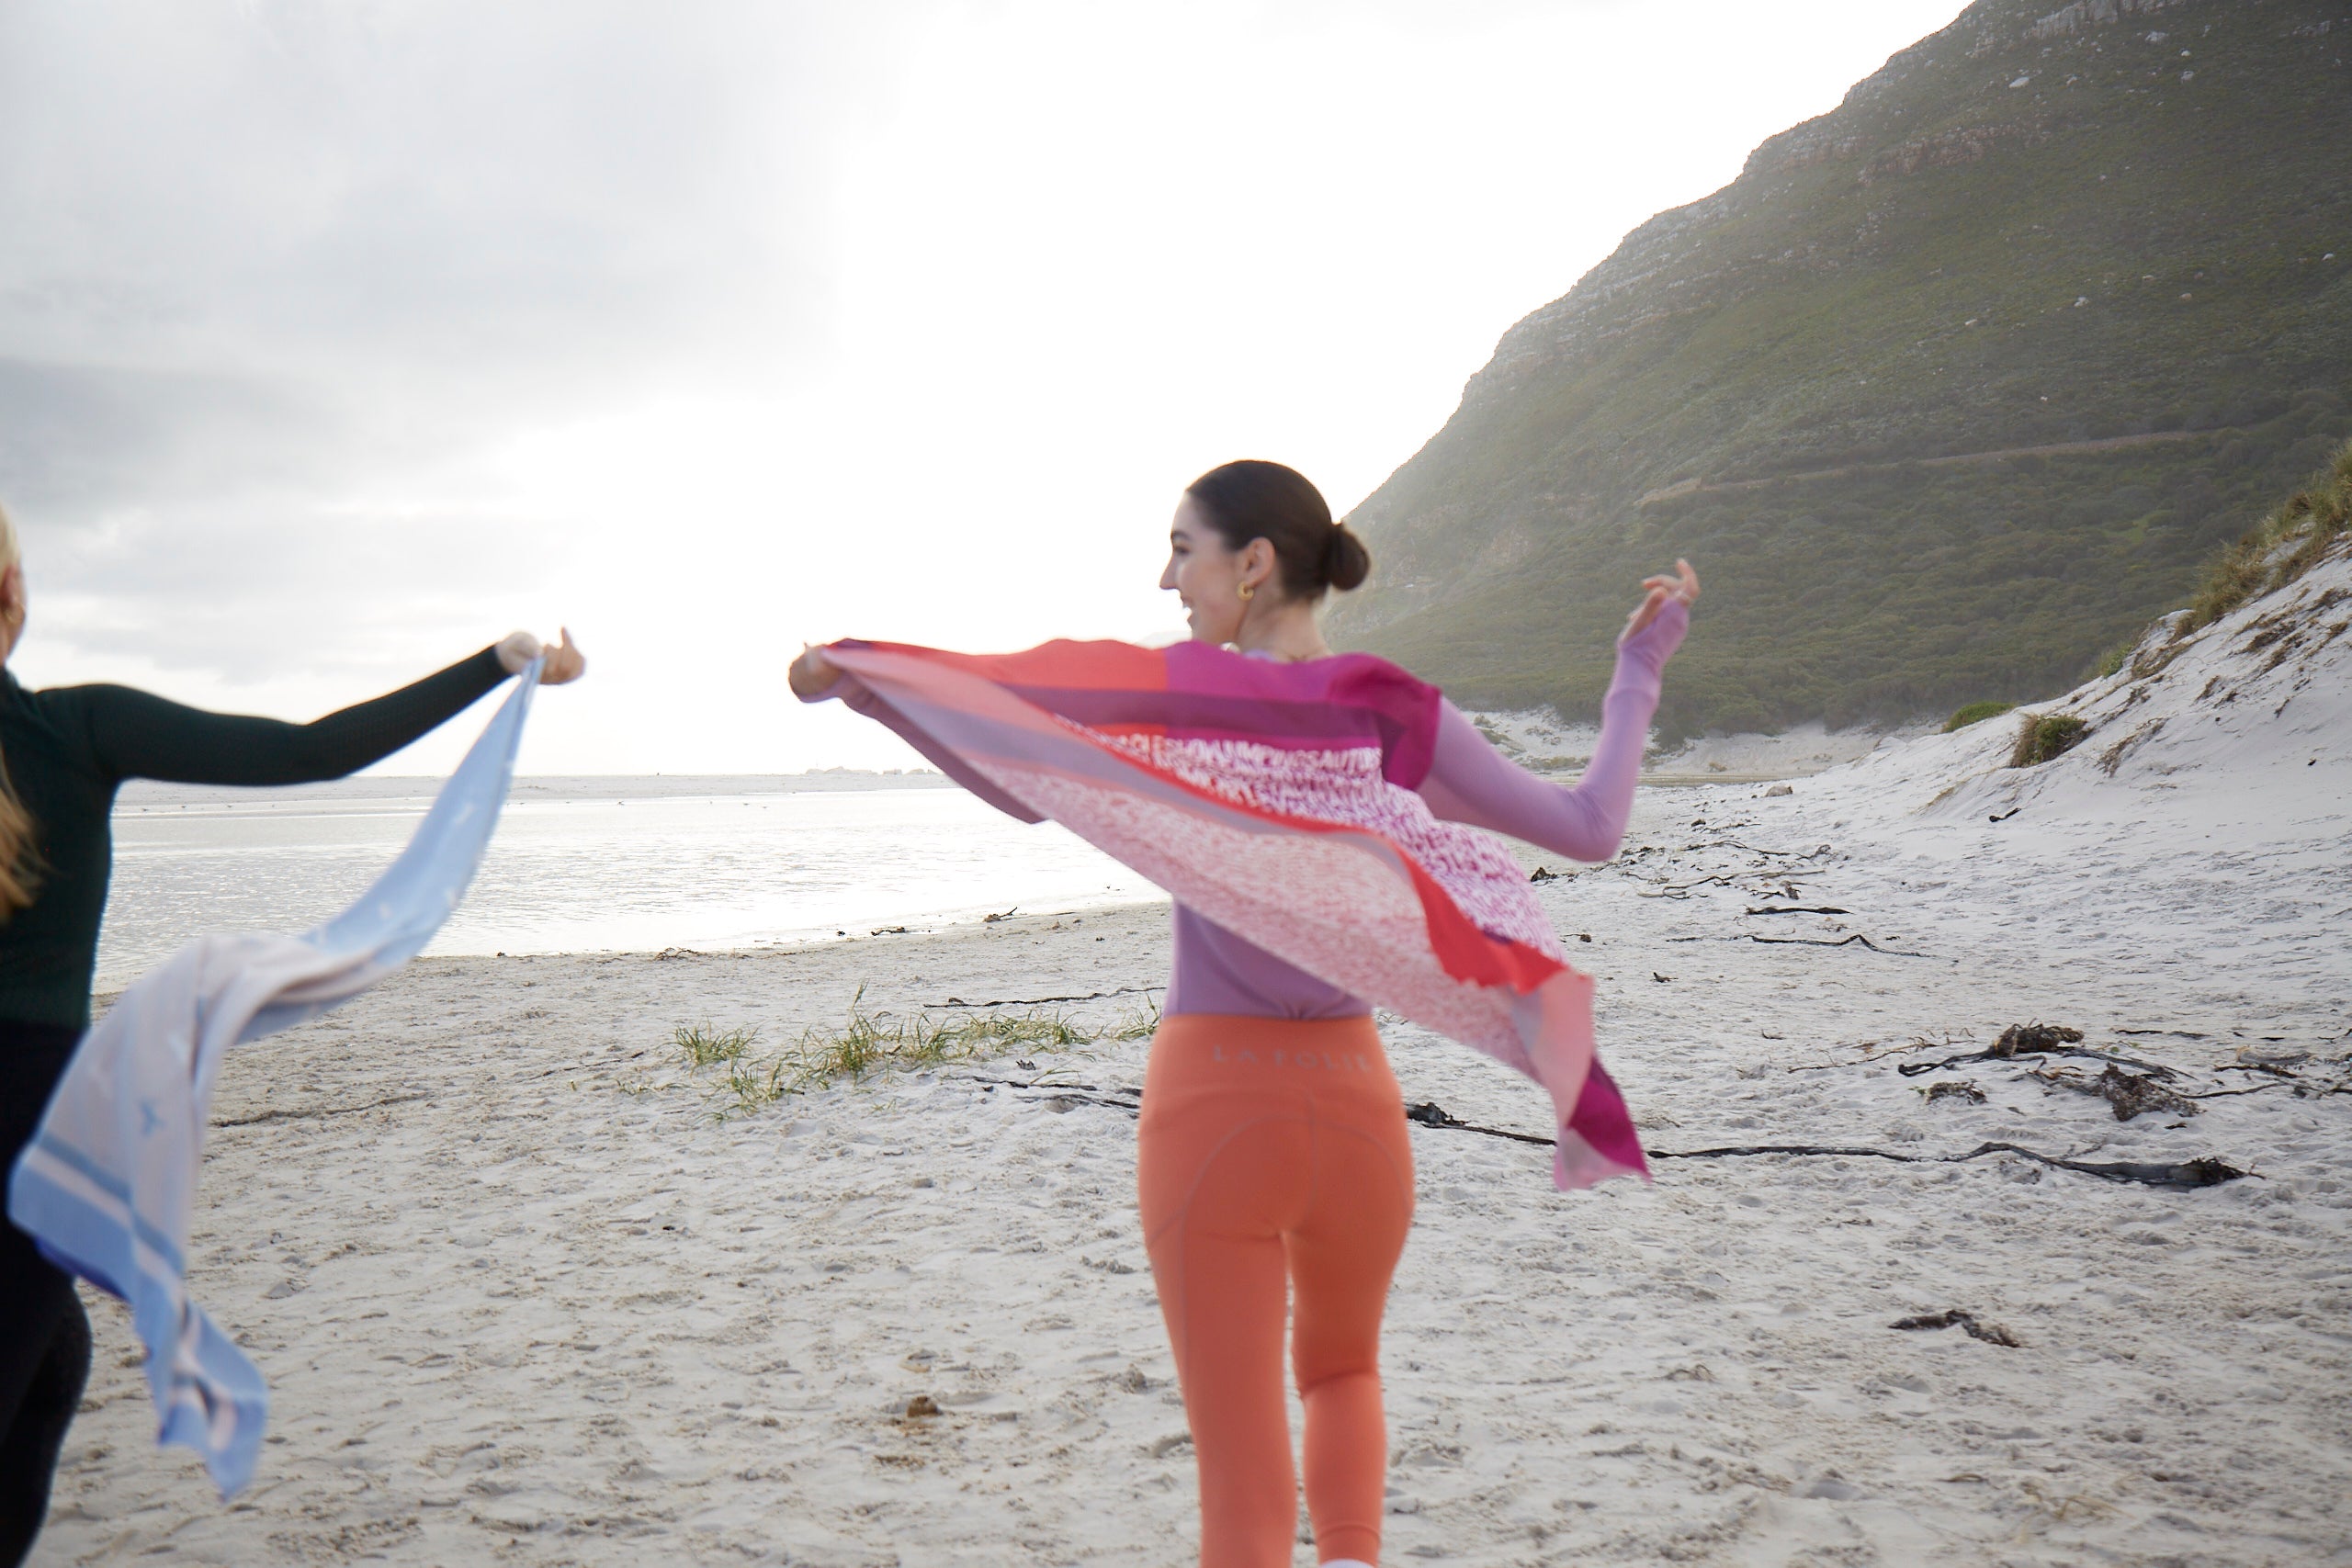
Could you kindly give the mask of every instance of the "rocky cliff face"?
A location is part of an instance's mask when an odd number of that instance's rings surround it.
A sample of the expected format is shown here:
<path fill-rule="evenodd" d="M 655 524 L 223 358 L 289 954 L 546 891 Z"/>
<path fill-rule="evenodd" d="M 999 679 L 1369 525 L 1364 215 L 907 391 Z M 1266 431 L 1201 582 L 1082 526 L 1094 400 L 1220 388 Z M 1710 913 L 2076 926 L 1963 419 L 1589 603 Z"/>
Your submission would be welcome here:
<path fill-rule="evenodd" d="M 1552 705 L 1573 718 L 1594 710 L 1621 605 L 1637 577 L 1687 553 L 1710 581 L 1705 616 L 1668 689 L 1669 729 L 1902 717 L 1979 696 L 2031 697 L 2059 689 L 2182 594 L 2199 559 L 2352 429 L 2352 0 L 1984 0 L 1856 86 L 1836 111 L 1767 140 L 1724 191 L 1643 224 L 1568 293 L 1510 328 L 1443 430 L 1353 514 L 1378 560 L 1374 587 L 1333 615 L 1341 638 L 1400 659 L 1483 706 Z"/>

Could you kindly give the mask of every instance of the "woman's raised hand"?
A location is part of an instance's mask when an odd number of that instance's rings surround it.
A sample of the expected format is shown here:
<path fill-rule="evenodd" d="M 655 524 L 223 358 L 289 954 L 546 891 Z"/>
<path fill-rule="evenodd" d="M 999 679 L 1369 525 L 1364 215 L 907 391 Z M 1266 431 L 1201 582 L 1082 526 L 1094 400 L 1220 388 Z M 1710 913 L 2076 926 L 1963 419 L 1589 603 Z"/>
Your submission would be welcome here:
<path fill-rule="evenodd" d="M 502 667 L 510 674 L 521 674 L 534 659 L 544 657 L 538 683 L 545 685 L 564 684 L 578 679 L 585 672 L 586 661 L 580 650 L 571 642 L 568 627 L 560 629 L 559 641 L 553 646 L 543 645 L 537 637 L 525 630 L 513 632 L 495 646 Z"/>
<path fill-rule="evenodd" d="M 1678 558 L 1676 576 L 1654 575 L 1645 580 L 1645 599 L 1629 615 L 1627 623 L 1618 640 L 1621 646 L 1647 627 L 1669 601 L 1678 602 L 1688 607 L 1700 596 L 1701 589 L 1696 574 L 1687 560 Z"/>
<path fill-rule="evenodd" d="M 803 652 L 792 662 L 787 673 L 788 683 L 796 696 L 808 700 L 821 696 L 840 680 L 841 671 L 820 647 L 804 645 Z"/>

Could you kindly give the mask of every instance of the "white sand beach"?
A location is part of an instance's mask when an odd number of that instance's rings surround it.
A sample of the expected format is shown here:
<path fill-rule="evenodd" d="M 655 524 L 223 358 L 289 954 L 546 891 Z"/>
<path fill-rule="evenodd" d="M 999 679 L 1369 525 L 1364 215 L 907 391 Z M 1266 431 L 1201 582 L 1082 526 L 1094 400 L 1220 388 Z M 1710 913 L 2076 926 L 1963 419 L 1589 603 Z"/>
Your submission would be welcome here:
<path fill-rule="evenodd" d="M 1656 1152 L 1798 1143 L 1903 1154 L 1657 1158 L 1656 1184 L 1551 1192 L 1545 1150 L 1446 1126 L 1414 1129 L 1420 1205 L 1389 1311 L 1392 1562 L 2303 1566 L 2352 1561 L 2352 966 L 2342 932 L 2352 908 L 2352 569 L 2341 560 L 2207 631 L 2158 674 L 2102 681 L 2060 705 L 2095 726 L 2074 752 L 2030 773 L 2004 769 L 2013 718 L 1891 746 L 1770 796 L 1760 785 L 1647 791 L 1621 859 L 1542 884 L 1571 955 L 1600 978 L 1602 1045 Z M 327 1020 L 239 1053 L 225 1071 L 191 1252 L 193 1289 L 270 1377 L 274 1430 L 251 1491 L 224 1506 L 187 1451 L 162 1452 L 122 1312 L 91 1301 L 101 1348 L 36 1563 L 1186 1563 L 1194 1551 L 1192 1458 L 1133 1211 L 1133 1118 L 1102 1100 L 1142 1081 L 1137 1041 L 873 1077 L 724 1120 L 723 1073 L 688 1070 L 670 1034 L 680 1024 L 758 1025 L 765 1046 L 842 1019 L 855 992 L 887 1012 L 1114 992 L 1042 1006 L 1106 1032 L 1164 977 L 1165 910 L 1144 905 L 747 954 L 426 960 Z M 1491 1128 L 1544 1131 L 1538 1091 L 1465 1050 L 1387 1021 L 1406 1096 Z M 2095 1056 L 2029 1055 L 1901 1072 L 1987 1048 L 2011 1024 L 2078 1028 L 2081 1049 L 2165 1069 L 2183 1105 L 2120 1121 L 2106 1100 L 2059 1082 L 2108 1070 Z M 2109 1180 L 2002 1152 L 1947 1163 L 1991 1141 L 2086 1162 L 2223 1162 L 2249 1175 L 2193 1190 Z M 1890 1325 L 1958 1309 L 1995 1337 Z"/>

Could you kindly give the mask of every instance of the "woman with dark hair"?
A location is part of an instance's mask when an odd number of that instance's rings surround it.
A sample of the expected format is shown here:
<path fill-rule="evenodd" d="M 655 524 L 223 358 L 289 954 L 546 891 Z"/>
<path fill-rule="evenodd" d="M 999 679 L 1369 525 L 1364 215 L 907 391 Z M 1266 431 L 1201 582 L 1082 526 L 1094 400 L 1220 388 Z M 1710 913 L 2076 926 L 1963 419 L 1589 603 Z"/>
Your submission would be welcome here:
<path fill-rule="evenodd" d="M 564 684 L 584 672 L 584 658 L 565 639 L 548 649 L 523 631 L 412 685 L 304 725 L 205 712 L 119 685 L 25 689 L 4 666 L 25 628 L 28 597 L 15 531 L 0 511 L 0 1183 L 17 1161 L 90 1021 L 90 991 L 111 865 L 110 813 L 118 787 L 130 777 L 211 784 L 282 784 L 336 779 L 383 758 L 444 723 L 544 653 L 541 683 Z M 0 1565 L 12 1568 L 28 1555 L 44 1517 L 56 1459 L 87 1378 L 90 1330 L 71 1278 L 46 1260 L 25 1233 L 0 1218 Z"/>
<path fill-rule="evenodd" d="M 1182 599 L 1194 641 L 1159 652 L 1114 644 L 1058 644 L 997 659 L 849 641 L 803 652 L 790 678 L 804 701 L 836 695 L 895 728 L 961 783 L 1018 817 L 1059 820 L 1175 894 L 1173 972 L 1148 1066 L 1137 1142 L 1140 1215 L 1195 1445 L 1205 1568 L 1274 1568 L 1290 1563 L 1297 1499 L 1282 1384 L 1285 1306 L 1290 1305 L 1292 1371 L 1306 1410 L 1305 1494 L 1323 1568 L 1360 1568 L 1378 1558 L 1386 1449 L 1378 1367 L 1380 1318 L 1413 1213 L 1412 1162 L 1401 1098 L 1370 1015 L 1375 1001 L 1494 1055 L 1543 1083 L 1555 1105 L 1559 1186 L 1645 1171 L 1624 1104 L 1592 1054 L 1589 981 L 1570 968 L 1516 863 L 1478 829 L 1504 832 L 1575 859 L 1606 860 L 1621 841 L 1666 661 L 1681 640 L 1699 585 L 1689 566 L 1649 581 L 1623 633 L 1596 755 L 1576 786 L 1549 784 L 1514 767 L 1435 689 L 1371 655 L 1332 653 L 1316 620 L 1324 595 L 1364 581 L 1370 555 L 1307 480 L 1283 465 L 1249 460 L 1215 468 L 1191 484 L 1175 512 L 1162 584 Z"/>

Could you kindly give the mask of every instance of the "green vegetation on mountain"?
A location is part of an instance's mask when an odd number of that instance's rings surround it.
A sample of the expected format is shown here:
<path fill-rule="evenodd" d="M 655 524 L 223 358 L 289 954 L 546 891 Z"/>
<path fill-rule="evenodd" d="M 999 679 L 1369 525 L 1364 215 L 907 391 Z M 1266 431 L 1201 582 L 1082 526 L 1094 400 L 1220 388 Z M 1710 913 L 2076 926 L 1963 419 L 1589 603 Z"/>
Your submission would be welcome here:
<path fill-rule="evenodd" d="M 1639 577 L 1687 555 L 1707 583 L 1699 626 L 1676 664 L 1659 721 L 1668 733 L 1911 718 L 1975 700 L 2029 700 L 2064 689 L 2195 590 L 2202 566 L 2352 432 L 2352 0 L 1980 0 L 1950 27 L 1897 55 L 1832 113 L 1769 140 L 1723 192 L 1646 222 L 1569 293 L 1512 328 L 1442 431 L 1351 515 L 1376 558 L 1375 583 L 1333 613 L 1334 637 L 1399 660 L 1470 705 L 1595 715 L 1615 632 Z"/>
<path fill-rule="evenodd" d="M 2016 704 L 1996 700 L 1986 700 L 1965 705 L 1954 712 L 1942 728 L 1944 733 L 1951 733 L 2014 710 Z"/>

